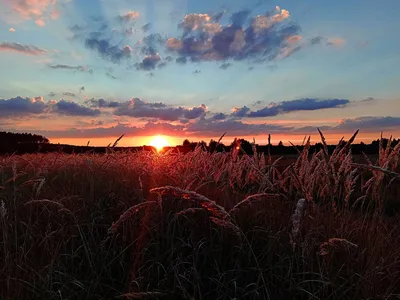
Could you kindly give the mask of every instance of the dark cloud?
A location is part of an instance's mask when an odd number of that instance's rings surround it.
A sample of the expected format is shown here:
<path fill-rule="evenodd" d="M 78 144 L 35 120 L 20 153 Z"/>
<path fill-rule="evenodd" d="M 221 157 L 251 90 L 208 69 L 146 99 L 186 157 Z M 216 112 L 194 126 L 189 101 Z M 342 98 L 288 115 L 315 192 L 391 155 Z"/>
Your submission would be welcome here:
<path fill-rule="evenodd" d="M 219 121 L 224 120 L 228 118 L 228 115 L 223 113 L 216 113 L 212 115 L 209 119 L 209 120 L 214 121 Z"/>
<path fill-rule="evenodd" d="M 250 11 L 245 10 L 234 13 L 231 17 L 231 24 L 226 26 L 220 24 L 212 17 L 206 14 L 188 14 L 179 25 L 183 32 L 182 37 L 168 39 L 165 45 L 168 50 L 175 53 L 181 57 L 185 57 L 192 62 L 207 61 L 222 61 L 230 59 L 235 60 L 248 60 L 252 61 L 256 60 L 268 62 L 273 60 L 286 58 L 301 49 L 298 43 L 301 39 L 300 33 L 301 29 L 298 25 L 287 21 L 290 15 L 288 11 L 277 7 L 275 11 L 270 12 L 250 18 Z"/>
<path fill-rule="evenodd" d="M 139 63 L 135 65 L 137 69 L 144 70 L 154 70 L 157 64 L 161 59 L 159 55 L 157 54 L 153 54 L 155 55 L 149 55 L 144 58 L 141 63 Z"/>
<path fill-rule="evenodd" d="M 264 117 L 275 116 L 281 114 L 288 113 L 294 111 L 309 111 L 322 109 L 333 108 L 339 107 L 350 103 L 350 101 L 346 99 L 327 99 L 323 100 L 306 98 L 304 99 L 295 100 L 289 101 L 285 101 L 278 103 L 273 103 L 266 107 L 262 109 L 252 112 L 251 112 L 246 116 L 255 118 L 260 117 Z"/>
<path fill-rule="evenodd" d="M 78 25 L 74 25 L 68 28 L 71 30 L 71 31 L 77 33 L 75 32 L 80 32 L 84 30 L 85 28 L 82 26 Z"/>
<path fill-rule="evenodd" d="M 232 114 L 231 112 L 231 117 L 242 118 L 243 118 L 250 112 L 250 108 L 249 108 L 245 106 L 241 108 L 234 107 Z"/>
<path fill-rule="evenodd" d="M 118 78 L 116 77 L 110 73 L 108 72 L 106 72 L 106 76 L 112 79 L 116 80 Z"/>
<path fill-rule="evenodd" d="M 230 63 L 224 63 L 218 68 L 225 70 L 232 66 L 232 64 Z"/>
<path fill-rule="evenodd" d="M 310 44 L 314 45 L 319 44 L 323 41 L 323 37 L 321 36 L 317 36 L 315 37 L 310 40 Z"/>
<path fill-rule="evenodd" d="M 182 118 L 191 119 L 195 119 L 204 115 L 206 110 L 205 106 L 195 107 L 189 109 L 181 107 L 170 107 L 163 103 L 149 103 L 145 102 L 138 98 L 135 98 L 130 101 L 122 104 L 115 110 L 114 114 L 121 116 L 127 116 L 141 118 L 152 118 L 165 121 L 176 121 Z"/>
<path fill-rule="evenodd" d="M 129 58 L 131 54 L 130 47 L 128 46 L 121 48 L 118 46 L 111 44 L 110 40 L 105 38 L 93 37 L 95 36 L 85 39 L 85 46 L 89 49 L 98 52 L 102 58 L 109 60 L 114 63 L 119 63 L 122 59 Z"/>
<path fill-rule="evenodd" d="M 176 59 L 176 63 L 182 64 L 186 64 L 187 62 L 187 58 L 185 57 L 179 57 Z"/>
<path fill-rule="evenodd" d="M 71 92 L 64 92 L 63 95 L 66 96 L 72 97 L 76 97 L 76 94 L 75 94 Z"/>
<path fill-rule="evenodd" d="M 158 68 L 160 69 L 166 67 L 167 65 L 167 63 L 166 62 L 162 62 L 158 64 Z"/>
<path fill-rule="evenodd" d="M 0 99 L 0 117 L 23 116 L 34 114 L 40 114 L 45 112 L 47 106 L 44 101 L 43 97 L 27 98 L 23 98 L 18 96 L 18 97 L 7 99 Z"/>
<path fill-rule="evenodd" d="M 4 51 L 13 52 L 19 53 L 27 55 L 31 55 L 35 56 L 40 55 L 47 53 L 47 49 L 42 49 L 35 46 L 29 45 L 24 45 L 17 43 L 3 42 L 1 43 L 0 44 L 0 51 Z"/>
<path fill-rule="evenodd" d="M 378 129 L 380 130 L 384 128 L 391 128 L 396 129 L 400 127 L 400 117 L 381 117 L 363 116 L 365 117 L 360 117 L 353 119 L 345 119 L 341 121 L 339 125 L 335 129 L 347 131 L 353 131 L 358 129 L 362 129 L 364 131 L 371 130 L 375 131 Z"/>
<path fill-rule="evenodd" d="M 252 124 L 244 123 L 240 121 L 230 119 L 222 121 L 216 121 L 208 119 L 202 119 L 190 124 L 186 127 L 186 131 L 195 134 L 203 134 L 216 136 L 222 134 L 227 131 L 228 135 L 234 134 L 239 135 L 253 135 L 271 133 L 278 133 L 287 132 L 293 128 L 293 127 L 282 126 L 278 125 L 258 124 Z"/>
<path fill-rule="evenodd" d="M 104 99 L 95 99 L 93 98 L 86 101 L 85 100 L 85 104 L 92 108 L 116 108 L 120 106 L 121 104 L 120 102 L 114 101 L 108 101 Z"/>
<path fill-rule="evenodd" d="M 142 26 L 142 31 L 145 32 L 149 31 L 151 27 L 151 23 L 148 23 Z"/>
<path fill-rule="evenodd" d="M 220 21 L 223 17 L 225 13 L 225 11 L 220 12 L 216 13 L 211 17 L 213 21 L 219 23 Z"/>
<path fill-rule="evenodd" d="M 250 14 L 250 11 L 248 10 L 244 10 L 237 12 L 233 14 L 232 13 L 231 19 L 232 25 L 235 27 L 243 27 L 244 24 L 248 18 Z"/>
<path fill-rule="evenodd" d="M 93 73 L 93 70 L 85 66 L 71 66 L 62 64 L 58 64 L 56 65 L 49 65 L 49 68 L 54 69 L 61 69 L 74 71 L 87 72 L 91 74 Z"/>
<path fill-rule="evenodd" d="M 71 116 L 96 116 L 101 114 L 100 110 L 82 106 L 74 102 L 62 100 L 52 105 L 52 111 L 61 114 Z"/>

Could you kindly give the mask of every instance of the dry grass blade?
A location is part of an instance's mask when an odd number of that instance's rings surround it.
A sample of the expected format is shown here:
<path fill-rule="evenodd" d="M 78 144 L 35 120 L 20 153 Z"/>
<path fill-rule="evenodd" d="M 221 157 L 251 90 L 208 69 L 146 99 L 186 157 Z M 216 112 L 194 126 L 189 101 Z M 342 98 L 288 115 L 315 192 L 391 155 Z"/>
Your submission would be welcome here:
<path fill-rule="evenodd" d="M 120 140 L 123 138 L 125 134 L 122 134 L 113 144 L 111 148 L 115 148 Z"/>
<path fill-rule="evenodd" d="M 258 202 L 268 200 L 273 200 L 280 199 L 281 195 L 277 194 L 259 193 L 261 194 L 257 194 L 249 196 L 234 206 L 229 212 L 230 215 L 233 216 L 243 207 L 250 205 L 254 202 Z"/>
<path fill-rule="evenodd" d="M 217 142 L 217 145 L 219 145 L 221 141 L 227 133 L 226 131 L 225 133 L 221 135 Z"/>
<path fill-rule="evenodd" d="M 323 149 L 326 162 L 330 161 L 329 160 L 329 156 L 328 149 L 326 142 L 326 140 L 323 134 L 318 127 L 317 129 L 320 135 L 322 143 L 323 143 Z"/>
<path fill-rule="evenodd" d="M 155 205 L 158 203 L 155 201 L 148 201 L 133 206 L 131 207 L 127 210 L 120 216 L 118 221 L 113 223 L 110 229 L 111 232 L 115 232 L 122 223 L 133 216 L 141 210 L 141 209 L 150 205 Z"/>
<path fill-rule="evenodd" d="M 123 295 L 115 297 L 117 299 L 144 299 L 153 298 L 158 299 L 158 297 L 163 297 L 168 295 L 166 293 L 158 292 L 133 292 L 131 293 L 123 294 Z"/>
<path fill-rule="evenodd" d="M 64 205 L 58 202 L 46 199 L 41 199 L 43 200 L 32 200 L 25 203 L 24 205 L 39 204 L 49 204 L 57 206 L 61 208 L 65 208 Z"/>
<path fill-rule="evenodd" d="M 372 171 L 379 171 L 391 176 L 393 176 L 398 179 L 400 179 L 400 174 L 397 173 L 380 167 L 378 166 L 370 165 L 366 165 L 355 163 L 351 163 L 351 165 L 357 167 L 371 170 Z"/>
<path fill-rule="evenodd" d="M 184 199 L 191 200 L 197 203 L 208 210 L 210 212 L 216 217 L 223 219 L 227 219 L 230 217 L 228 213 L 223 207 L 216 204 L 216 202 L 209 199 L 204 196 L 191 191 L 184 190 L 176 187 L 170 186 L 166 186 L 164 187 L 154 188 L 150 190 L 151 193 L 155 193 L 161 195 L 169 195 L 177 197 L 181 197 Z"/>

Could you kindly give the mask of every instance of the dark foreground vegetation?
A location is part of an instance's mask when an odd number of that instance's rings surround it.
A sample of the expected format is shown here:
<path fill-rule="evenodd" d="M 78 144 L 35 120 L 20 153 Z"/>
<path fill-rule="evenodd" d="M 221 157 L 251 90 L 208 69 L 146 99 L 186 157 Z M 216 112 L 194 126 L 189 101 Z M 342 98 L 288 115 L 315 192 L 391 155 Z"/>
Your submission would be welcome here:
<path fill-rule="evenodd" d="M 145 152 L 127 153 L 110 151 L 104 155 L 90 153 L 84 154 L 44 153 L 0 156 L 0 299 L 305 299 L 400 299 L 400 219 L 399 215 L 400 183 L 400 144 L 393 146 L 390 140 L 385 148 L 381 140 L 378 158 L 371 163 L 369 156 L 355 162 L 351 147 L 354 137 L 330 152 L 322 136 L 322 149 L 312 153 L 308 142 L 290 164 L 281 165 L 284 160 L 258 153 L 241 155 L 240 145 L 229 152 L 211 153 L 199 147 L 187 154 Z"/>

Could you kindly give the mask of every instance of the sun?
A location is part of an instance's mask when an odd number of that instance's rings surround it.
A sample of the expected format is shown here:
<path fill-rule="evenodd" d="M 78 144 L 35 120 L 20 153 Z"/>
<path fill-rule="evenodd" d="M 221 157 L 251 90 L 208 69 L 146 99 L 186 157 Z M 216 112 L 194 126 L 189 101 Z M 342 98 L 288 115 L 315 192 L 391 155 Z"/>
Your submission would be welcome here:
<path fill-rule="evenodd" d="M 167 139 L 161 136 L 156 136 L 151 140 L 150 145 L 151 146 L 156 148 L 158 152 L 162 150 L 165 147 L 169 146 L 169 143 Z"/>

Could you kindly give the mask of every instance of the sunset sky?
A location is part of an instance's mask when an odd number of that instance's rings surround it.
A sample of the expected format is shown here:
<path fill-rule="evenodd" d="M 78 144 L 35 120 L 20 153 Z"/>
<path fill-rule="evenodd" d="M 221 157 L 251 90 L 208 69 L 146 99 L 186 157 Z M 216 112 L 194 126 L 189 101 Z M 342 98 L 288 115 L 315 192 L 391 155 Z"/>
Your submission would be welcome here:
<path fill-rule="evenodd" d="M 228 137 L 243 137 L 265 143 L 269 133 L 275 141 L 302 141 L 304 135 L 316 135 L 318 126 L 332 143 L 344 135 L 347 139 L 355 130 L 360 129 L 360 140 L 368 141 L 378 138 L 382 130 L 386 136 L 400 137 L 400 37 L 399 0 L 347 0 L 325 1 L 301 0 L 201 0 L 0 0 L 0 131 L 27 132 L 43 134 L 53 142 L 79 144 L 106 145 L 125 132 L 122 145 L 144 145 L 155 135 L 166 135 L 171 143 L 181 143 L 184 138 L 194 141 L 216 139 L 226 131 Z"/>

